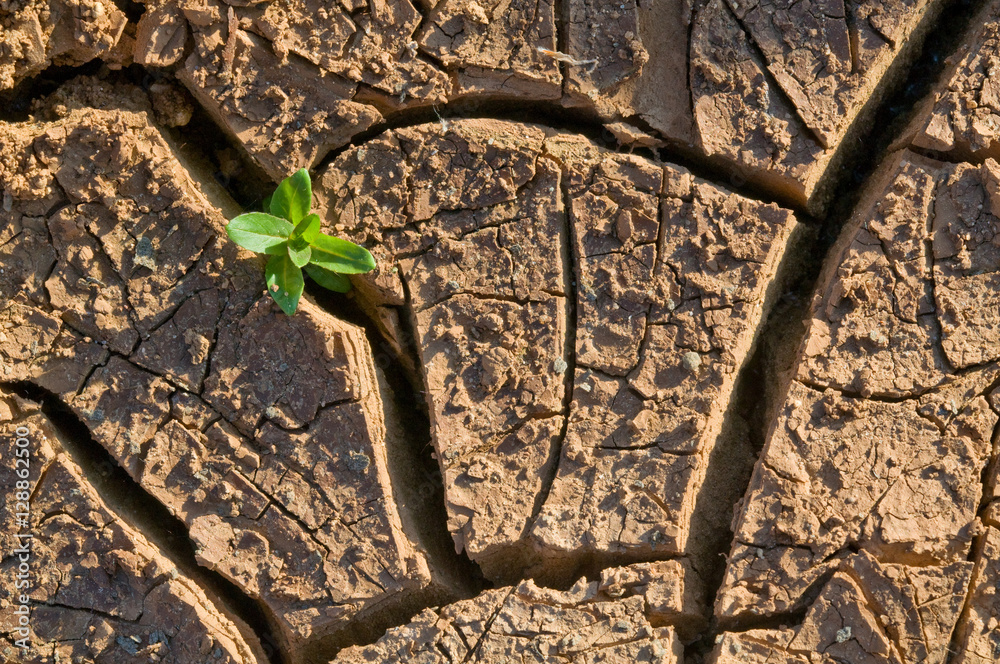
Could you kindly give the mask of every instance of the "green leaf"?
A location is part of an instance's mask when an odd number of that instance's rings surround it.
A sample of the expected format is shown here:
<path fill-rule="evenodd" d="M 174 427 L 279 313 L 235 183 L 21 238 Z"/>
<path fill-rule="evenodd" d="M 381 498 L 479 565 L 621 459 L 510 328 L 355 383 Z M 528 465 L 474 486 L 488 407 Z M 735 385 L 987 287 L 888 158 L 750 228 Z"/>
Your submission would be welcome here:
<path fill-rule="evenodd" d="M 270 213 L 270 204 L 271 206 L 272 195 L 267 195 L 263 200 L 261 204 L 262 206 L 262 211 Z"/>
<path fill-rule="evenodd" d="M 258 212 L 251 212 L 237 216 L 227 224 L 226 229 L 230 238 L 239 245 L 245 248 L 258 253 L 274 253 L 280 246 L 284 244 L 294 229 L 293 225 L 285 220 L 266 213 Z"/>
<path fill-rule="evenodd" d="M 311 244 L 320 234 L 321 223 L 318 215 L 314 214 L 309 214 L 296 226 L 290 238 L 293 240 L 301 238 L 308 244 Z"/>
<path fill-rule="evenodd" d="M 311 263 L 304 268 L 309 277 L 319 285 L 330 290 L 343 293 L 349 292 L 351 288 L 351 283 L 347 277 L 325 269 Z"/>
<path fill-rule="evenodd" d="M 289 242 L 287 249 L 287 253 L 291 261 L 296 267 L 301 268 L 310 262 L 311 255 L 311 249 L 309 245 L 300 246 L 295 242 Z"/>
<path fill-rule="evenodd" d="M 298 223 L 309 214 L 312 203 L 311 181 L 308 172 L 304 169 L 300 169 L 291 176 L 282 181 L 271 197 L 270 210 L 272 214 L 285 218 L 294 224 Z"/>
<path fill-rule="evenodd" d="M 326 235 L 321 233 L 312 243 L 312 251 L 311 264 L 339 273 L 363 273 L 371 271 L 375 268 L 374 258 L 368 250 L 348 241 Z"/>
<path fill-rule="evenodd" d="M 282 243 L 274 246 L 262 253 L 269 255 L 282 255 L 287 253 L 287 241 Z"/>
<path fill-rule="evenodd" d="M 268 292 L 281 309 L 288 315 L 294 315 L 304 287 L 304 282 L 301 269 L 295 266 L 287 254 L 274 256 L 268 261 L 265 272 L 266 281 Z"/>

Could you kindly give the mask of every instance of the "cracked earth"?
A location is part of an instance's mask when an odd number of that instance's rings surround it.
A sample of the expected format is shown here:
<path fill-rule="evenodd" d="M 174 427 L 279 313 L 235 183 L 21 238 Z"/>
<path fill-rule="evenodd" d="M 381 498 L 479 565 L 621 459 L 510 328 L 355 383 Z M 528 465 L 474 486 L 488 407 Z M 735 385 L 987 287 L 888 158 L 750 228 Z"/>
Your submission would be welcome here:
<path fill-rule="evenodd" d="M 12 0 L 0 2 L 0 457 L 0 520 L 0 661 L 303 664 L 529 662 L 701 664 L 992 664 L 1000 654 L 1000 0 L 662 0 L 509 0 L 269 0 Z M 286 317 L 263 291 L 263 261 L 229 242 L 223 226 L 297 168 L 309 168 L 323 229 L 368 247 L 379 265 L 345 296 L 309 288 L 295 317 Z M 31 649 L 17 648 L 14 440 L 30 430 Z"/>

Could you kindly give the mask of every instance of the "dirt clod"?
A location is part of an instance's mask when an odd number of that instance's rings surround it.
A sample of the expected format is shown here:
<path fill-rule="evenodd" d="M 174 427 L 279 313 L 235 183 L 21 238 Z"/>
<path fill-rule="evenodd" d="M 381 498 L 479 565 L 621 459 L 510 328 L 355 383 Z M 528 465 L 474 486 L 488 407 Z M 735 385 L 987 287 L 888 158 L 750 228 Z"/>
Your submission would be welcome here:
<path fill-rule="evenodd" d="M 39 0 L 26 0 L 21 2 L 6 2 L 0 14 L 0 91 L 11 88 L 23 79 L 37 74 L 51 64 L 75 66 L 103 56 L 113 60 L 113 50 L 123 33 L 127 20 L 125 15 L 111 0 L 57 0 L 50 2 Z"/>
<path fill-rule="evenodd" d="M 524 655 L 543 661 L 566 659 L 577 661 L 676 663 L 683 662 L 683 645 L 672 627 L 654 626 L 662 616 L 662 601 L 678 603 L 682 600 L 671 585 L 682 570 L 675 564 L 666 563 L 654 569 L 620 568 L 607 571 L 600 581 L 581 581 L 565 592 L 541 588 L 529 580 L 515 586 L 489 590 L 477 597 L 437 609 L 427 609 L 406 625 L 393 629 L 371 646 L 350 648 L 340 652 L 333 662 L 339 664 L 410 659 L 443 664 L 454 661 L 499 661 Z M 638 576 L 645 582 L 640 585 L 627 584 Z"/>

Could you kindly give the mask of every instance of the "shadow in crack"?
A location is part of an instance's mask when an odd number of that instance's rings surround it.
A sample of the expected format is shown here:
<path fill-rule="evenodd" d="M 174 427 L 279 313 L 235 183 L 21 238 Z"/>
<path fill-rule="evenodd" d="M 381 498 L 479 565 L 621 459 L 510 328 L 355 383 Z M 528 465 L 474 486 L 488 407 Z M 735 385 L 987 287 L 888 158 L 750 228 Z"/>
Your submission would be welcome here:
<path fill-rule="evenodd" d="M 441 471 L 434 455 L 429 418 L 420 377 L 410 371 L 355 299 L 353 292 L 345 295 L 324 289 L 309 280 L 306 289 L 307 295 L 329 314 L 362 328 L 371 347 L 385 409 L 387 433 L 386 440 L 388 469 L 396 503 L 404 520 L 409 523 L 436 570 L 454 587 L 461 588 L 465 597 L 473 597 L 491 585 L 484 577 L 479 567 L 464 552 L 456 553 L 453 539 L 448 529 Z M 352 638 L 359 644 L 376 641 L 389 627 L 407 623 L 411 616 L 404 616 L 392 625 L 370 625 L 369 635 L 357 633 Z M 413 333 L 407 326 L 407 317 L 400 315 L 406 337 L 402 339 L 405 352 L 416 358 Z"/>
<path fill-rule="evenodd" d="M 52 93 L 68 81 L 79 76 L 97 74 L 104 65 L 101 61 L 95 60 L 81 66 L 50 66 L 37 75 L 21 81 L 13 88 L 0 91 L 0 122 L 24 122 L 31 119 L 32 104 Z"/>

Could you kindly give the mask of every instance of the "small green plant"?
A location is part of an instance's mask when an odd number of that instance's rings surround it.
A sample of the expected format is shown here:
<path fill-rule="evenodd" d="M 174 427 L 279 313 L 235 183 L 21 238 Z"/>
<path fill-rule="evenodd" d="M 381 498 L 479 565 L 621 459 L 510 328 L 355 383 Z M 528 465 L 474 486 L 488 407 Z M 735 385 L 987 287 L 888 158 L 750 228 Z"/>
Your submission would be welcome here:
<path fill-rule="evenodd" d="M 294 315 L 304 288 L 303 269 L 310 278 L 322 287 L 339 292 L 348 292 L 352 286 L 345 274 L 367 273 L 375 268 L 375 261 L 369 251 L 353 243 L 321 233 L 319 216 L 310 212 L 312 202 L 311 179 L 304 168 L 282 181 L 263 206 L 270 212 L 248 212 L 235 217 L 226 226 L 227 233 L 232 240 L 246 249 L 271 256 L 266 266 L 265 274 L 268 293 L 286 314 Z"/>

